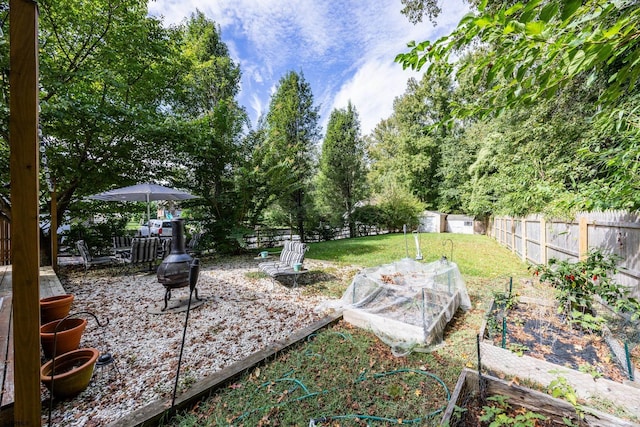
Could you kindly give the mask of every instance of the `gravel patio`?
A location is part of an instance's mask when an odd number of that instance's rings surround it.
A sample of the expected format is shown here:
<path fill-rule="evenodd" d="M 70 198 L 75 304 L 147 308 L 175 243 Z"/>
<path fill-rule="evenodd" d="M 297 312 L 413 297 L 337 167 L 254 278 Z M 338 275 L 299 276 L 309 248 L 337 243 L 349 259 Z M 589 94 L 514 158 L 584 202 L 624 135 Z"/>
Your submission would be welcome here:
<path fill-rule="evenodd" d="M 75 398 L 62 401 L 54 401 L 51 417 L 51 426 L 99 426 L 111 424 L 124 415 L 159 399 L 172 396 L 184 327 L 186 312 L 175 310 L 157 314 L 163 305 L 164 287 L 158 283 L 155 273 L 143 272 L 119 272 L 112 269 L 101 269 L 87 272 L 65 266 L 58 275 L 66 291 L 75 295 L 71 313 L 92 312 L 103 324 L 108 318 L 108 325 L 100 328 L 93 317 L 85 315 L 88 325 L 81 342 L 81 347 L 95 347 L 102 353 L 110 352 L 116 362 L 96 370 L 88 388 Z M 310 325 L 325 316 L 313 309 L 325 298 L 308 291 L 304 283 L 325 278 L 324 270 L 328 268 L 346 281 L 349 268 L 336 269 L 331 263 L 307 259 L 304 266 L 312 271 L 302 285 L 294 288 L 257 274 L 257 264 L 252 255 L 202 262 L 197 288 L 204 303 L 190 311 L 181 369 L 178 394 L 209 375 L 218 371 L 277 341 L 285 339 L 295 331 Z M 187 300 L 189 288 L 173 290 L 171 301 Z M 48 404 L 42 409 L 43 425 L 48 425 Z M 49 395 L 47 389 L 42 387 L 42 400 L 47 402 Z"/>

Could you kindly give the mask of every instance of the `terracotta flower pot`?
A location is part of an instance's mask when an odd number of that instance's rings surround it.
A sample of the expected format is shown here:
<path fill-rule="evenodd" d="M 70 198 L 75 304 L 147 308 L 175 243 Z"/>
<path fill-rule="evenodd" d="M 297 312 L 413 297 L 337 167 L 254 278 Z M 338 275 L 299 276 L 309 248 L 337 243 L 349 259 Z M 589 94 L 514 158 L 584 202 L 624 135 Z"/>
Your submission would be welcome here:
<path fill-rule="evenodd" d="M 69 318 L 64 320 L 56 320 L 41 326 L 40 331 L 41 343 L 44 354 L 46 358 L 50 358 L 54 357 L 54 334 L 55 336 L 55 356 L 78 349 L 82 335 L 87 325 L 87 320 L 78 318 Z"/>
<path fill-rule="evenodd" d="M 63 354 L 47 362 L 41 366 L 40 373 L 40 377 L 41 381 L 55 397 L 62 398 L 68 398 L 76 395 L 87 388 L 93 373 L 96 361 L 99 355 L 99 351 L 94 348 L 83 348 Z M 54 359 L 55 361 L 55 372 L 52 372 L 54 368 Z"/>
<path fill-rule="evenodd" d="M 41 324 L 45 324 L 63 318 L 69 314 L 71 305 L 74 299 L 74 295 L 70 294 L 64 294 L 66 295 L 61 295 L 40 299 L 41 320 Z"/>

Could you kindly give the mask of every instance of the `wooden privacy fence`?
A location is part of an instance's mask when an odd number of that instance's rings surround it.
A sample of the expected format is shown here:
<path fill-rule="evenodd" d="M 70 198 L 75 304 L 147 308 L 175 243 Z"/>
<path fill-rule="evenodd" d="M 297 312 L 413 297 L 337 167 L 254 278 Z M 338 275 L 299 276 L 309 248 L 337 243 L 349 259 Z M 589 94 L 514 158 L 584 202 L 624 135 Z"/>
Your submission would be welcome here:
<path fill-rule="evenodd" d="M 489 235 L 521 257 L 523 261 L 542 265 L 552 258 L 563 260 L 577 260 L 586 255 L 591 248 L 600 248 L 606 253 L 613 253 L 621 257 L 620 270 L 615 278 L 617 282 L 633 289 L 635 295 L 640 292 L 640 212 L 607 211 L 603 212 L 579 213 L 572 221 L 547 219 L 539 215 L 531 215 L 524 218 L 502 217 L 494 217 L 489 225 Z"/>
<path fill-rule="evenodd" d="M 11 250 L 10 227 L 10 223 L 4 219 L 0 218 L 0 265 L 11 265 Z"/>

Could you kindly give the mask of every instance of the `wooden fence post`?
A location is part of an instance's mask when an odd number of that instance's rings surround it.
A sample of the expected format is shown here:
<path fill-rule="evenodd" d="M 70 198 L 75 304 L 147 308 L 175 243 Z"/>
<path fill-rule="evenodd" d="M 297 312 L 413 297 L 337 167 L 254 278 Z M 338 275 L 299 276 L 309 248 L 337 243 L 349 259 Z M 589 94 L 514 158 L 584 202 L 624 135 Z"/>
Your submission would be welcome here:
<path fill-rule="evenodd" d="M 588 252 L 588 226 L 587 219 L 584 215 L 579 218 L 579 232 L 578 249 L 579 259 L 582 260 L 586 259 Z"/>
<path fill-rule="evenodd" d="M 546 223 L 545 219 L 541 217 L 540 220 L 540 258 L 539 262 L 542 264 L 547 264 L 547 250 L 546 227 Z"/>
<path fill-rule="evenodd" d="M 521 221 L 521 232 L 522 260 L 523 262 L 527 262 L 527 239 L 526 226 L 527 222 L 525 217 L 523 217 Z"/>
<path fill-rule="evenodd" d="M 58 237 L 57 230 L 58 226 L 57 211 L 57 197 L 54 184 L 53 190 L 50 192 L 51 198 L 50 207 L 51 223 L 50 227 L 51 249 L 51 264 L 54 271 L 58 274 Z"/>
<path fill-rule="evenodd" d="M 512 253 L 517 253 L 516 242 L 516 219 L 512 217 L 510 221 L 511 223 L 511 239 Z"/>

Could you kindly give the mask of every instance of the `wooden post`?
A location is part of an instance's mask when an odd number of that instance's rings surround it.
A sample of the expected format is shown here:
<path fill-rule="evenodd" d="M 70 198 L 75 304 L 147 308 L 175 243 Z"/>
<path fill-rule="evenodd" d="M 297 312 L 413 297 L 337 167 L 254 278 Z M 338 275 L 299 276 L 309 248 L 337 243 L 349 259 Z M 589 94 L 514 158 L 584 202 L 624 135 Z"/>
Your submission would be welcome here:
<path fill-rule="evenodd" d="M 527 222 L 525 217 L 523 217 L 521 221 L 521 228 L 522 232 L 521 233 L 522 255 L 522 261 L 525 262 L 527 261 L 527 241 L 526 228 L 526 224 Z"/>
<path fill-rule="evenodd" d="M 10 115 L 9 123 L 12 218 L 12 279 L 14 343 L 14 385 L 15 389 L 14 406 L 14 426 L 41 426 L 40 378 L 40 344 L 39 331 L 40 321 L 39 298 L 39 223 L 38 186 L 39 164 L 38 133 L 38 22 L 37 3 L 30 0 L 10 0 L 9 18 L 10 26 Z"/>
<path fill-rule="evenodd" d="M 512 217 L 510 220 L 511 226 L 511 241 L 512 253 L 517 253 L 516 242 L 516 219 Z"/>
<path fill-rule="evenodd" d="M 586 259 L 588 252 L 588 227 L 587 218 L 582 215 L 579 219 L 579 232 L 578 247 L 579 259 L 582 260 Z"/>
<path fill-rule="evenodd" d="M 547 264 L 547 249 L 546 226 L 546 221 L 542 216 L 540 219 L 540 258 L 539 262 L 542 264 Z"/>

